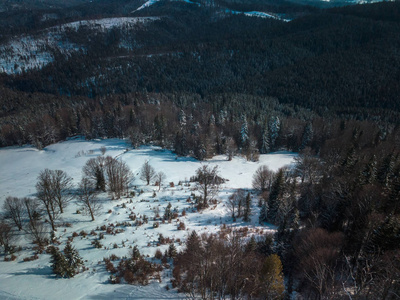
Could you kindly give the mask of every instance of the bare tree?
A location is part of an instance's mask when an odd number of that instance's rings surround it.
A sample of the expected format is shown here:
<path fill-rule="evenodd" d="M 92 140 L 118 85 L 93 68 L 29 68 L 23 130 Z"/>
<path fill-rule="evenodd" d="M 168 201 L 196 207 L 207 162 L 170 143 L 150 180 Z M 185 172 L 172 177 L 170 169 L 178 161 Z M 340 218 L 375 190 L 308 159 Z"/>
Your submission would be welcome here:
<path fill-rule="evenodd" d="M 51 226 L 53 231 L 56 231 L 55 224 L 55 220 L 59 217 L 60 211 L 55 198 L 53 189 L 52 184 L 52 177 L 51 170 L 47 169 L 41 171 L 38 177 L 38 181 L 36 185 L 37 194 L 36 195 L 38 199 L 43 206 L 47 213 L 49 220 Z"/>
<path fill-rule="evenodd" d="M 208 200 L 213 198 L 218 194 L 220 186 L 224 180 L 218 175 L 219 173 L 218 166 L 212 167 L 208 165 L 204 165 L 196 170 L 196 179 L 197 183 L 196 185 L 198 189 L 202 196 L 202 203 L 198 206 L 201 208 L 208 207 Z"/>
<path fill-rule="evenodd" d="M 153 179 L 156 174 L 155 169 L 150 165 L 148 161 L 146 161 L 142 166 L 140 173 L 140 179 L 147 182 L 147 185 L 149 185 L 151 180 Z"/>
<path fill-rule="evenodd" d="M 134 178 L 133 174 L 130 169 L 125 162 L 116 160 L 108 155 L 105 160 L 105 166 L 104 164 L 105 170 L 106 178 L 109 189 L 112 193 L 115 193 L 116 198 L 120 198 L 123 192 L 128 190 L 131 183 Z"/>
<path fill-rule="evenodd" d="M 318 178 L 322 176 L 322 164 L 321 160 L 317 157 L 311 154 L 311 150 L 309 148 L 305 148 L 299 156 L 295 157 L 296 164 L 295 169 L 296 174 L 301 178 L 301 182 L 308 181 L 313 184 L 317 182 Z"/>
<path fill-rule="evenodd" d="M 3 209 L 5 213 L 5 218 L 9 219 L 13 220 L 12 221 L 18 229 L 20 231 L 22 230 L 23 226 L 23 221 L 25 213 L 24 205 L 22 199 L 16 197 L 12 197 L 10 196 L 8 197 L 7 197 L 3 205 Z"/>
<path fill-rule="evenodd" d="M 104 169 L 105 165 L 105 157 L 101 156 L 98 157 L 89 159 L 84 166 L 82 171 L 83 171 L 84 176 L 92 181 L 98 191 L 99 190 L 105 191 L 106 189 L 105 173 Z"/>
<path fill-rule="evenodd" d="M 101 154 L 104 155 L 105 154 L 107 150 L 105 146 L 102 146 L 100 149 Z"/>
<path fill-rule="evenodd" d="M 90 215 L 93 222 L 95 219 L 95 215 L 99 212 L 102 207 L 101 203 L 99 202 L 97 197 L 98 193 L 98 192 L 89 179 L 85 177 L 83 177 L 79 185 L 77 192 L 78 200 L 79 202 L 82 206 L 85 213 Z"/>
<path fill-rule="evenodd" d="M 244 190 L 240 189 L 237 189 L 228 199 L 228 203 L 230 211 L 231 209 L 232 217 L 235 221 L 237 217 L 241 217 L 242 213 L 242 210 L 245 205 L 246 197 Z"/>
<path fill-rule="evenodd" d="M 0 221 L 0 246 L 3 247 L 5 255 L 9 254 L 13 251 L 14 247 L 12 244 L 14 242 L 15 238 L 15 232 L 13 231 L 11 226 L 3 221 Z"/>
<path fill-rule="evenodd" d="M 61 170 L 51 170 L 52 177 L 51 182 L 51 187 L 53 191 L 54 197 L 57 204 L 61 213 L 63 213 L 65 208 L 73 197 L 72 192 L 73 187 L 72 178 L 68 176 L 66 172 Z"/>
<path fill-rule="evenodd" d="M 159 187 L 159 191 L 160 191 L 162 183 L 166 180 L 166 176 L 164 172 L 160 171 L 162 172 L 158 172 L 155 176 L 155 180 Z"/>
<path fill-rule="evenodd" d="M 26 233 L 32 237 L 34 243 L 35 243 L 39 246 L 44 246 L 48 244 L 49 233 L 49 229 L 47 224 L 41 220 L 39 219 L 31 219 L 26 228 Z"/>
<path fill-rule="evenodd" d="M 253 176 L 253 180 L 252 184 L 254 189 L 257 189 L 263 192 L 269 190 L 270 190 L 272 181 L 274 176 L 274 172 L 269 169 L 266 165 L 263 165 L 258 168 Z"/>

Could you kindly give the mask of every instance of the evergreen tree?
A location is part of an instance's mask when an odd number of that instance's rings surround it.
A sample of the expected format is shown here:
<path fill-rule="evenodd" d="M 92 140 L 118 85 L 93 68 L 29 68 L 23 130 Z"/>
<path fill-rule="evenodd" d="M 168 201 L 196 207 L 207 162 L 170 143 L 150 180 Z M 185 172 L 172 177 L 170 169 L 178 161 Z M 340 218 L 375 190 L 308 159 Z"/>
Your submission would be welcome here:
<path fill-rule="evenodd" d="M 261 207 L 259 217 L 259 221 L 261 225 L 263 222 L 267 222 L 268 205 L 266 201 L 265 200 Z"/>
<path fill-rule="evenodd" d="M 64 255 L 66 263 L 65 275 L 67 275 L 63 277 L 69 277 L 67 278 L 73 277 L 78 273 L 81 266 L 83 266 L 83 261 L 78 252 L 70 243 L 67 243 L 66 247 L 64 249 Z"/>
<path fill-rule="evenodd" d="M 250 240 L 249 241 L 246 245 L 245 248 L 245 252 L 247 252 L 247 253 L 256 251 L 258 246 L 254 236 L 251 236 Z"/>
<path fill-rule="evenodd" d="M 307 123 L 305 127 L 303 136 L 302 141 L 300 148 L 300 150 L 304 149 L 305 147 L 309 146 L 309 145 L 313 138 L 313 132 L 312 123 L 310 122 L 311 123 Z"/>
<path fill-rule="evenodd" d="M 361 177 L 360 180 L 362 184 L 367 184 L 372 183 L 376 180 L 377 176 L 377 163 L 375 155 L 373 155 L 373 156 L 365 166 L 361 173 Z"/>
<path fill-rule="evenodd" d="M 377 178 L 381 184 L 382 184 L 386 187 L 388 187 L 390 181 L 393 176 L 394 172 L 395 162 L 395 158 L 393 154 L 394 153 L 391 153 L 385 157 L 382 162 L 377 173 Z"/>
<path fill-rule="evenodd" d="M 173 215 L 172 210 L 171 211 L 172 206 L 171 203 L 168 203 L 167 207 L 165 208 L 165 212 L 163 218 L 163 219 L 168 221 L 172 219 Z"/>
<path fill-rule="evenodd" d="M 135 245 L 132 249 L 130 254 L 131 258 L 131 259 L 135 261 L 140 259 L 141 257 L 140 251 L 139 250 L 137 246 Z"/>
<path fill-rule="evenodd" d="M 101 167 L 97 167 L 95 171 L 96 183 L 96 189 L 105 192 L 106 190 L 106 183 L 104 175 L 104 172 L 102 168 Z"/>
<path fill-rule="evenodd" d="M 51 266 L 53 270 L 53 274 L 54 272 L 57 276 L 64 277 L 68 277 L 67 274 L 68 265 L 65 257 L 56 247 L 52 246 L 51 249 Z"/>
<path fill-rule="evenodd" d="M 201 242 L 199 237 L 196 231 L 193 230 L 187 240 L 186 245 L 186 251 L 197 251 L 201 246 Z"/>
<path fill-rule="evenodd" d="M 168 256 L 169 258 L 173 258 L 176 257 L 177 253 L 177 250 L 175 245 L 173 244 L 175 243 L 171 243 L 169 246 L 168 251 Z"/>
<path fill-rule="evenodd" d="M 249 132 L 247 120 L 245 115 L 242 115 L 241 120 L 242 118 L 242 123 L 240 131 L 240 145 L 243 149 L 247 149 L 249 146 Z"/>
<path fill-rule="evenodd" d="M 245 207 L 243 215 L 243 220 L 244 222 L 248 222 L 250 221 L 251 211 L 251 198 L 250 193 L 248 193 L 245 202 Z"/>
<path fill-rule="evenodd" d="M 268 124 L 265 124 L 264 129 L 263 129 L 261 138 L 260 142 L 260 146 L 259 150 L 260 154 L 266 154 L 270 152 L 269 132 L 268 128 Z"/>
<path fill-rule="evenodd" d="M 270 147 L 274 149 L 276 141 L 279 135 L 280 127 L 280 121 L 279 117 L 275 116 L 270 119 L 269 125 L 270 143 Z"/>
<path fill-rule="evenodd" d="M 267 221 L 271 223 L 275 223 L 279 209 L 281 199 L 280 199 L 283 194 L 284 190 L 284 177 L 283 168 L 279 169 L 276 175 L 271 187 L 271 191 L 269 195 L 268 204 Z"/>

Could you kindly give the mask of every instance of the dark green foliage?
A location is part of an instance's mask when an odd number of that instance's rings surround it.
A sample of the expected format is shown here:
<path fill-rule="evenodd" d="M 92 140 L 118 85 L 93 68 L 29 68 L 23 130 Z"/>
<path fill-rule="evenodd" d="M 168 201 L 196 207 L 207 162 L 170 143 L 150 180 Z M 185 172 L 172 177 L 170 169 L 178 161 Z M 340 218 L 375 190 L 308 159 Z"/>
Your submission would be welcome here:
<path fill-rule="evenodd" d="M 250 193 L 248 193 L 245 200 L 245 205 L 243 213 L 243 220 L 244 222 L 248 222 L 250 221 L 251 213 L 251 197 Z"/>
<path fill-rule="evenodd" d="M 81 257 L 79 255 L 77 250 L 68 242 L 64 250 L 64 254 L 59 251 L 56 247 L 52 246 L 51 249 L 51 262 L 53 271 L 57 276 L 65 278 L 70 278 L 75 276 L 80 270 L 83 266 L 83 262 Z"/>
<path fill-rule="evenodd" d="M 175 245 L 173 244 L 175 243 L 171 243 L 168 249 L 168 257 L 170 258 L 172 258 L 176 257 L 177 253 L 177 250 Z"/>
<path fill-rule="evenodd" d="M 172 220 L 173 216 L 173 213 L 171 209 L 172 207 L 171 203 L 168 203 L 167 208 L 166 206 L 165 211 L 163 217 L 164 220 L 168 221 Z"/>
<path fill-rule="evenodd" d="M 280 169 L 279 169 L 275 176 L 274 180 L 271 187 L 271 191 L 269 195 L 268 202 L 267 221 L 274 224 L 278 215 L 278 212 L 280 204 L 281 198 L 284 192 L 285 186 L 284 172 L 282 168 Z"/>

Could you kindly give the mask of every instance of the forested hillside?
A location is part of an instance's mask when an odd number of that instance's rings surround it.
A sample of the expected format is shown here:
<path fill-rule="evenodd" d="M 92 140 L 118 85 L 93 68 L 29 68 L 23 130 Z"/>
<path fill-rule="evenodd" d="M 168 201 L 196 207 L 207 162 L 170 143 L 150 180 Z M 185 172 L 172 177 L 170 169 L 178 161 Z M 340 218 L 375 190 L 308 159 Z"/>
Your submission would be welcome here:
<path fill-rule="evenodd" d="M 260 241 L 235 246 L 246 263 L 279 257 L 286 280 L 285 293 L 289 296 L 294 290 L 304 298 L 321 299 L 330 298 L 397 299 L 400 289 L 400 201 L 400 106 L 400 1 L 322 9 L 283 1 L 161 1 L 144 6 L 144 2 L 128 0 L 82 4 L 61 9 L 1 12 L 0 58 L 4 72 L 0 76 L 0 146 L 31 144 L 40 149 L 55 142 L 79 135 L 89 140 L 114 137 L 127 139 L 133 148 L 150 144 L 174 151 L 179 156 L 191 156 L 202 161 L 217 155 L 226 155 L 228 160 L 239 155 L 255 163 L 261 154 L 282 150 L 299 152 L 295 168 L 271 172 L 261 168 L 254 176 L 253 194 L 259 199 L 259 224 L 273 224 L 277 227 L 272 235 L 264 235 Z M 189 245 L 174 260 L 173 287 L 188 294 L 191 290 L 185 258 L 194 255 Z M 204 258 L 209 263 L 224 258 L 217 255 L 232 250 L 223 238 L 201 236 L 194 239 L 201 249 L 215 251 Z M 237 295 L 236 284 L 229 283 L 229 291 L 211 284 L 218 275 L 210 274 L 210 281 L 197 282 L 198 292 L 205 298 Z M 259 286 L 246 286 L 242 292 L 248 296 L 269 294 Z M 264 270 L 260 266 L 258 281 L 266 283 Z M 236 271 L 248 276 L 246 267 Z M 284 297 L 281 289 L 275 298 Z"/>

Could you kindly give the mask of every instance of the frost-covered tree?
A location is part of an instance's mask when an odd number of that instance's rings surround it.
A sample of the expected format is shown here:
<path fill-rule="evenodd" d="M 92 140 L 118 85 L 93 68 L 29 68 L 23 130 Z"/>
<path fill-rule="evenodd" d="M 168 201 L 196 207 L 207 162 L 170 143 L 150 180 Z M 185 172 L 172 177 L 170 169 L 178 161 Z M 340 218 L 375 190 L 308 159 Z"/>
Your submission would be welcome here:
<path fill-rule="evenodd" d="M 270 146 L 271 148 L 275 148 L 275 144 L 277 139 L 279 135 L 280 130 L 280 126 L 281 126 L 279 117 L 275 116 L 273 118 L 272 116 L 269 122 Z"/>
<path fill-rule="evenodd" d="M 244 149 L 247 149 L 249 146 L 250 141 L 249 138 L 249 132 L 247 120 L 245 115 L 242 115 L 241 120 L 240 137 L 240 147 Z"/>

